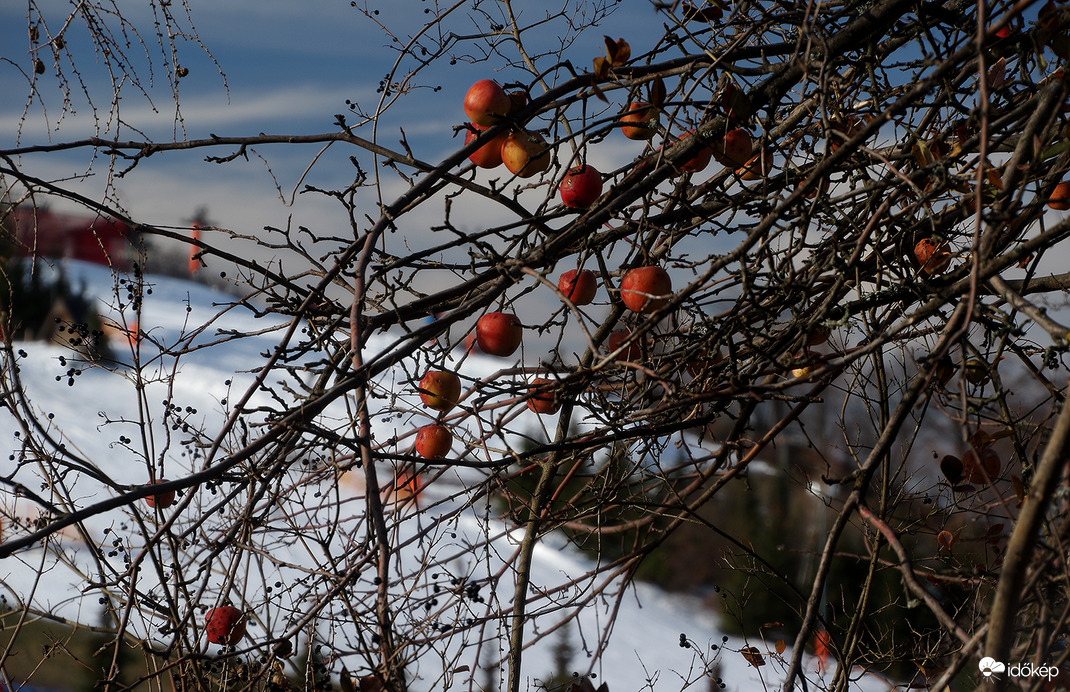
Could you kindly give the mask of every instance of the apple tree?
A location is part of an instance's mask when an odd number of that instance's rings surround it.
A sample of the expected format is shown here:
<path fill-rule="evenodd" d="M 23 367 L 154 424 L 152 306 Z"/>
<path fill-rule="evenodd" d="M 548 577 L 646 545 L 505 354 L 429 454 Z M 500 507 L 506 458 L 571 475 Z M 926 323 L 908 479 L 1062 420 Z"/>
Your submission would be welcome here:
<path fill-rule="evenodd" d="M 352 2 L 352 24 L 374 26 L 392 58 L 373 98 L 355 99 L 318 134 L 188 133 L 176 104 L 171 138 L 149 137 L 122 124 L 120 99 L 149 91 L 145 64 L 161 71 L 177 104 L 184 51 L 211 51 L 195 38 L 196 4 L 148 1 L 153 19 L 140 25 L 113 4 L 92 0 L 61 16 L 29 4 L 26 44 L 3 54 L 2 68 L 20 73 L 29 96 L 23 122 L 43 117 L 34 97 L 45 84 L 94 104 L 94 136 L 18 142 L 0 149 L 6 213 L 56 197 L 136 227 L 149 244 L 134 273 L 117 277 L 108 304 L 116 330 L 130 337 L 120 362 L 76 361 L 75 369 L 122 381 L 132 406 L 103 400 L 95 433 L 112 447 L 66 444 L 76 421 L 42 411 L 22 374 L 40 344 L 4 342 L 2 405 L 17 434 L 0 485 L 4 569 L 67 574 L 81 602 L 106 609 L 107 690 L 149 682 L 186 690 L 233 686 L 365 689 L 531 689 L 543 672 L 524 665 L 532 646 L 595 608 L 606 616 L 582 631 L 589 669 L 615 691 L 653 688 L 654 681 L 620 680 L 598 666 L 629 588 L 680 539 L 711 547 L 704 560 L 749 576 L 726 589 L 746 647 L 680 640 L 698 663 L 672 680 L 681 690 L 738 664 L 758 669 L 767 688 L 847 690 L 868 673 L 940 689 L 980 681 L 979 659 L 1059 667 L 1066 656 L 1067 460 L 1070 456 L 1065 256 L 1070 231 L 1069 5 L 1037 2 L 607 2 L 423 2 L 424 13 L 385 12 Z M 265 228 L 205 227 L 197 235 L 119 202 L 118 181 L 138 178 L 152 161 L 199 151 L 206 167 L 229 169 L 316 145 L 287 185 L 331 205 L 339 223 L 313 225 L 296 212 Z M 189 245 L 195 270 L 228 273 L 236 297 L 173 333 L 149 324 L 153 274 L 141 270 L 167 241 Z M 0 670 L 41 617 L 89 626 L 81 615 L 1 574 L 16 633 L 0 652 Z M 218 403 L 210 416 L 187 404 L 186 367 L 254 344 L 226 382 L 198 382 Z M 588 555 L 583 568 L 549 580 L 535 569 L 538 548 L 567 541 Z M 73 150 L 108 170 L 105 188 L 87 194 L 84 171 L 57 173 L 43 164 Z M 404 115 L 422 107 L 446 114 L 446 144 L 405 134 Z M 102 102 L 83 75 L 93 54 L 109 75 Z M 748 618 L 775 591 L 780 622 Z M 786 493 L 749 516 L 769 482 Z M 314 173 L 334 162 L 347 171 L 322 185 Z M 133 647 L 142 663 L 130 676 L 118 662 Z M 771 517 L 790 498 L 797 512 Z M 813 651 L 830 670 L 814 672 Z"/>

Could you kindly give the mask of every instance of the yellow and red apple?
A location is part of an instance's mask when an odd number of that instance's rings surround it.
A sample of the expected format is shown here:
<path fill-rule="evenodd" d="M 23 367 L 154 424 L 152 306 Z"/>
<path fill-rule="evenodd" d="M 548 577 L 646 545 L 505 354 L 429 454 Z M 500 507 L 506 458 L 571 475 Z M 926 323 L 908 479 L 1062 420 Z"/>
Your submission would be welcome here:
<path fill-rule="evenodd" d="M 443 412 L 448 411 L 456 405 L 460 398 L 461 386 L 459 377 L 454 372 L 433 370 L 425 374 L 419 383 L 420 397 L 425 406 Z"/>
<path fill-rule="evenodd" d="M 502 86 L 492 80 L 484 79 L 478 81 L 472 85 L 466 94 L 463 105 L 464 110 L 469 119 L 475 124 L 486 127 L 496 124 L 510 112 L 513 106 L 513 101 L 505 91 Z"/>

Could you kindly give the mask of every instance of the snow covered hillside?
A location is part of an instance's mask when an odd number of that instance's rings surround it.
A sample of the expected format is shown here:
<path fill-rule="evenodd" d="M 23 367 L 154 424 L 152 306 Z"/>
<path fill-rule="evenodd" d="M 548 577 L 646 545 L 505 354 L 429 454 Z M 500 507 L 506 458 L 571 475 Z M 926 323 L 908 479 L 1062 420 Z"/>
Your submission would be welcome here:
<path fill-rule="evenodd" d="M 365 520 L 364 475 L 355 468 L 342 475 L 333 470 L 342 459 L 294 459 L 286 460 L 284 491 L 267 497 L 231 481 L 187 489 L 173 508 L 156 511 L 139 502 L 93 513 L 41 547 L 40 543 L 0 561 L 0 588 L 9 602 L 82 622 L 97 622 L 103 600 L 113 606 L 132 634 L 161 649 L 177 637 L 213 654 L 219 648 L 203 644 L 199 609 L 229 600 L 249 613 L 249 634 L 237 649 L 257 657 L 288 638 L 306 642 L 312 632 L 354 673 L 361 673 L 361 648 L 369 639 L 360 618 L 373 619 L 378 569 L 369 551 L 372 529 Z M 78 363 L 67 348 L 39 343 L 15 343 L 17 370 L 7 369 L 7 395 L 21 387 L 30 408 L 0 414 L 0 436 L 9 444 L 6 477 L 56 504 L 56 513 L 88 508 L 156 478 L 180 479 L 202 470 L 211 451 L 241 448 L 241 435 L 265 425 L 280 393 L 311 386 L 296 363 L 288 382 L 259 388 L 255 375 L 289 326 L 281 316 L 256 317 L 250 309 L 200 285 L 162 277 L 148 277 L 137 328 L 143 333 L 139 366 Z M 569 665 L 578 673 L 592 672 L 613 691 L 707 689 L 706 673 L 715 669 L 730 690 L 777 689 L 783 662 L 772 642 L 723 640 L 712 614 L 692 602 L 641 584 L 622 590 L 588 558 L 551 534 L 535 549 L 532 573 L 532 623 L 523 669 L 531 690 L 554 671 L 554 648 L 565 635 L 576 653 Z M 452 681 L 477 690 L 486 676 L 474 669 L 503 655 L 508 623 L 515 574 L 510 568 L 523 532 L 502 520 L 500 509 L 489 497 L 465 493 L 474 469 L 447 468 L 425 485 L 417 512 L 412 502 L 390 506 L 394 616 L 411 656 L 406 668 L 415 689 L 438 689 Z M 132 331 L 128 281 L 92 264 L 70 263 L 65 268 L 71 283 L 101 297 L 101 314 Z M 0 485 L 4 541 L 28 535 L 42 508 Z M 396 413 L 403 405 L 377 400 L 375 439 L 399 438 L 409 445 L 415 417 Z M 462 372 L 481 377 L 502 368 L 500 362 L 474 354 L 463 361 Z M 245 392 L 245 420 L 222 440 L 217 434 Z M 33 437 L 53 440 L 50 450 L 27 443 L 31 412 L 49 427 Z M 65 478 L 47 477 L 41 454 L 64 459 Z M 321 416 L 339 421 L 353 414 L 353 401 L 338 401 Z M 755 669 L 738 651 L 756 645 L 768 664 Z M 413 374 L 397 369 L 382 379 L 400 392 Z M 267 464 L 254 459 L 236 466 L 231 473 L 267 473 Z M 384 333 L 369 343 L 368 356 L 390 349 L 392 337 Z M 128 364 L 136 361 L 121 333 L 112 342 Z M 888 690 L 881 679 L 867 674 L 859 684 Z M 248 530 L 233 531 L 239 517 L 255 517 Z M 552 627 L 578 607 L 579 615 L 559 630 Z M 528 429 L 547 424 L 524 410 Z M 820 679 L 812 663 L 805 666 L 812 681 Z"/>

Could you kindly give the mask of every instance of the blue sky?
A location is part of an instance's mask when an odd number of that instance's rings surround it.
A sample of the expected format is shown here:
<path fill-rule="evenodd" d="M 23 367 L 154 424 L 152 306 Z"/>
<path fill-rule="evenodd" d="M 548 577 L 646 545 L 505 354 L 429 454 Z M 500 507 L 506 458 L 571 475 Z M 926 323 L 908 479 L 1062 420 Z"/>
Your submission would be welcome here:
<path fill-rule="evenodd" d="M 402 41 L 423 25 L 433 1 L 367 2 L 370 18 L 341 0 L 289 0 L 208 2 L 191 0 L 188 9 L 196 35 L 183 17 L 177 25 L 189 38 L 176 40 L 179 64 L 190 71 L 179 83 L 180 122 L 160 63 L 164 58 L 153 31 L 154 17 L 142 3 L 123 3 L 125 16 L 139 33 L 155 65 L 150 102 L 129 85 L 124 87 L 121 113 L 125 122 L 153 137 L 171 139 L 266 133 L 307 134 L 334 130 L 334 115 L 346 112 L 346 99 L 374 112 L 378 100 L 377 87 L 396 56 L 389 37 L 373 20 L 383 23 Z M 177 223 L 203 204 L 221 225 L 262 225 L 263 215 L 241 206 L 266 210 L 277 197 L 263 162 L 224 166 L 200 164 L 207 152 L 150 158 L 117 186 L 121 202 L 150 223 Z M 50 55 L 42 55 L 47 67 L 38 84 L 40 98 L 34 98 L 22 119 L 29 88 L 26 77 L 31 68 L 25 3 L 5 3 L 0 6 L 0 45 L 16 47 L 5 54 L 20 64 L 0 63 L 0 92 L 8 96 L 0 106 L 0 139 L 5 146 L 77 139 L 93 134 L 96 126 L 82 94 L 73 94 L 75 112 L 59 122 L 61 98 Z M 382 143 L 395 147 L 402 127 L 418 157 L 437 162 L 461 143 L 452 138 L 452 127 L 465 121 L 459 104 L 468 85 L 479 78 L 530 79 L 520 72 L 492 72 L 504 62 L 500 58 L 481 65 L 443 63 L 419 77 L 421 97 L 407 96 L 388 110 L 378 124 Z M 110 93 L 107 74 L 84 40 L 85 29 L 74 19 L 65 35 L 100 114 L 105 116 Z M 583 70 L 601 49 L 601 33 L 635 33 L 636 19 L 656 16 L 645 0 L 631 0 L 598 30 L 590 32 L 572 52 Z M 319 147 L 271 146 L 258 150 L 270 163 L 281 188 L 291 190 Z M 88 167 L 88 151 L 23 160 L 29 169 L 54 178 Z M 312 181 L 323 184 L 350 177 L 349 154 L 365 158 L 363 152 L 336 147 L 312 169 Z M 482 28 L 478 17 L 463 9 L 450 16 L 447 29 L 471 34 Z M 53 32 L 73 4 L 56 2 L 43 4 Z M 562 2 L 523 2 L 523 17 L 539 15 Z M 560 20 L 542 37 L 552 41 L 563 26 Z M 149 82 L 143 54 L 137 62 L 144 85 Z M 121 138 L 139 139 L 130 129 L 122 127 Z M 313 204 L 308 211 L 318 217 L 326 211 Z M 370 138 L 370 127 L 359 133 Z"/>
<path fill-rule="evenodd" d="M 354 8 L 348 0 L 188 0 L 188 20 L 177 0 L 171 2 L 178 64 L 190 72 L 179 81 L 178 110 L 162 63 L 169 59 L 154 30 L 159 17 L 145 2 L 121 3 L 133 62 L 146 95 L 127 82 L 121 92 L 119 139 L 143 140 L 141 133 L 161 141 L 258 134 L 310 134 L 336 131 L 335 114 L 347 113 L 347 100 L 374 114 L 382 95 L 376 90 L 398 56 L 396 41 L 407 42 L 433 15 L 423 10 L 453 6 L 431 0 L 367 1 Z M 119 179 L 109 178 L 106 158 L 93 159 L 89 149 L 24 157 L 20 163 L 28 174 L 59 181 L 94 200 L 103 199 L 111 183 L 109 200 L 143 223 L 184 230 L 198 208 L 205 208 L 213 224 L 252 237 L 267 225 L 279 228 L 305 226 L 318 236 L 351 237 L 348 220 L 338 201 L 320 195 L 296 193 L 307 184 L 330 189 L 345 187 L 355 177 L 350 157 L 355 156 L 365 171 L 375 171 L 370 153 L 338 143 L 323 151 L 322 145 L 268 145 L 256 147 L 249 157 L 223 165 L 203 161 L 206 155 L 226 156 L 235 148 L 161 153 L 143 160 L 131 174 Z M 115 120 L 107 120 L 111 91 L 108 72 L 88 41 L 84 24 L 76 17 L 63 34 L 80 76 L 95 104 L 97 119 L 76 83 L 67 110 L 51 54 L 42 54 L 46 69 L 31 100 L 28 78 L 32 71 L 26 2 L 0 3 L 0 56 L 0 92 L 8 96 L 0 105 L 0 141 L 3 147 L 78 140 L 94 134 L 115 137 Z M 461 105 L 467 87 L 480 78 L 531 82 L 531 74 L 507 65 L 499 54 L 482 63 L 470 60 L 486 48 L 484 43 L 460 43 L 457 62 L 441 59 L 416 77 L 417 88 L 391 105 L 378 120 L 376 138 L 383 145 L 397 150 L 402 129 L 416 156 L 434 164 L 464 144 L 452 129 L 466 121 Z M 603 53 L 603 35 L 627 38 L 636 56 L 650 47 L 660 33 L 644 30 L 653 21 L 662 21 L 647 0 L 514 1 L 522 25 L 569 8 L 569 12 L 526 35 L 529 48 L 547 51 L 575 38 L 568 27 L 604 4 L 615 9 L 564 52 L 579 71 L 589 71 L 592 58 Z M 442 201 L 431 201 L 407 216 L 394 253 L 436 242 L 428 228 L 443 221 Z M 619 139 L 590 149 L 588 161 L 605 172 L 641 154 L 645 143 Z M 514 219 L 477 197 L 452 219 L 468 230 Z M 488 29 L 489 21 L 474 11 L 470 2 L 459 2 L 440 32 L 475 35 Z M 523 298 L 517 313 L 548 314 L 560 306 L 551 293 L 543 290 Z M 74 2 L 38 3 L 53 36 L 69 15 Z M 263 260 L 285 257 L 287 272 L 298 266 L 293 259 L 248 243 L 236 252 Z M 387 177 L 382 188 L 387 202 L 403 192 L 408 185 L 380 167 Z M 422 290 L 441 288 L 452 278 L 426 276 Z M 478 7 L 501 15 L 503 3 L 483 1 Z M 372 191 L 361 196 L 371 216 L 376 216 Z M 373 124 L 359 128 L 356 134 L 372 140 Z M 56 209 L 72 210 L 72 202 L 49 200 Z M 409 58 L 396 73 L 404 76 L 414 63 Z M 548 188 L 534 192 L 533 209 Z M 232 269 L 210 261 L 211 271 Z M 69 64 L 62 64 L 68 80 L 74 77 Z M 512 59 L 516 57 L 507 44 L 501 50 Z"/>

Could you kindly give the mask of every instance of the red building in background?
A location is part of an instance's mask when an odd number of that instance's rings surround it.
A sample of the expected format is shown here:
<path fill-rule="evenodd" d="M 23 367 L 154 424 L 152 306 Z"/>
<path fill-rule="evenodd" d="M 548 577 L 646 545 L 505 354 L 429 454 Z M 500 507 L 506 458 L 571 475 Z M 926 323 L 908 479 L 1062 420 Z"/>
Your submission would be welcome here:
<path fill-rule="evenodd" d="M 12 230 L 14 237 L 7 240 L 15 245 L 14 255 L 27 257 L 72 258 L 113 267 L 117 269 L 129 269 L 134 257 L 134 237 L 130 227 L 121 222 L 100 216 L 95 217 L 53 212 L 47 209 L 20 206 L 13 209 L 6 225 Z"/>

